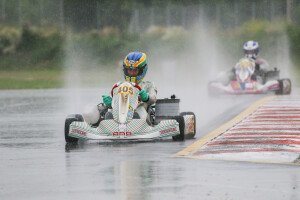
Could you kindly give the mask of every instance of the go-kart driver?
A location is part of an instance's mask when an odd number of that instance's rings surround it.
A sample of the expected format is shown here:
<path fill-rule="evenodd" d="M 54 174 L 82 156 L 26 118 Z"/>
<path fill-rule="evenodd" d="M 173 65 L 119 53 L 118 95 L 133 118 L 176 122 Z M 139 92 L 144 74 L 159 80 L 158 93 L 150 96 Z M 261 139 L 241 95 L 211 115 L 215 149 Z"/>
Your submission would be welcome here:
<path fill-rule="evenodd" d="M 265 82 L 266 74 L 269 69 L 269 65 L 266 60 L 259 58 L 258 60 L 259 46 L 258 42 L 252 41 L 247 41 L 243 46 L 244 54 L 244 58 L 248 58 L 249 59 L 255 63 L 255 70 L 251 78 L 251 80 L 256 80 L 262 83 L 262 84 Z M 225 85 L 226 85 L 231 81 L 235 81 L 236 79 L 236 68 L 239 63 L 242 59 L 231 69 L 231 70 L 226 72 L 225 74 L 221 74 L 221 76 L 217 78 L 219 80 Z"/>
<path fill-rule="evenodd" d="M 267 72 L 269 69 L 269 65 L 267 61 L 261 58 L 257 59 L 259 54 L 259 46 L 258 42 L 254 41 L 248 41 L 244 44 L 243 48 L 244 52 L 244 57 L 253 59 L 255 62 L 255 69 L 252 79 L 262 79 L 263 83 L 264 81 L 264 77 L 265 77 Z"/>
<path fill-rule="evenodd" d="M 239 72 L 242 71 L 242 68 L 246 68 L 252 76 L 253 72 L 254 74 L 255 68 L 255 61 L 253 59 L 247 58 L 242 58 L 235 66 L 235 73 L 237 74 L 241 73 Z"/>
<path fill-rule="evenodd" d="M 153 105 L 156 101 L 157 89 L 154 83 L 149 81 L 143 81 L 144 78 L 146 74 L 148 68 L 146 54 L 141 52 L 130 52 L 125 58 L 123 62 L 123 67 L 124 77 L 126 81 L 132 82 L 138 84 L 142 89 L 139 93 L 141 102 L 137 108 L 136 107 L 135 113 L 139 114 L 138 118 L 146 120 L 149 124 L 147 117 L 148 116 L 147 111 L 148 106 Z M 112 97 L 108 95 L 102 95 L 103 99 L 103 102 L 106 106 L 111 107 L 112 99 Z"/>

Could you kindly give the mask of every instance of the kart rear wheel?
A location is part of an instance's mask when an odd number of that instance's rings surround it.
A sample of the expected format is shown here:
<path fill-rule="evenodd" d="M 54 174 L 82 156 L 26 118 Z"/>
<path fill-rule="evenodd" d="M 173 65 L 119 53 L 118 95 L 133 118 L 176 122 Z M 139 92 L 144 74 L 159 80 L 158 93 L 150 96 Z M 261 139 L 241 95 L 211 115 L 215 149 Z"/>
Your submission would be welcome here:
<path fill-rule="evenodd" d="M 65 130 L 64 128 L 65 136 L 65 141 L 68 143 L 76 143 L 78 142 L 78 138 L 71 137 L 69 136 L 69 132 L 70 124 L 75 121 L 83 122 L 84 120 L 82 116 L 83 115 L 77 114 L 71 114 L 73 115 L 68 115 L 65 121 Z"/>
<path fill-rule="evenodd" d="M 278 80 L 279 84 L 279 90 L 275 91 L 275 94 L 278 95 L 289 95 L 291 92 L 291 85 L 292 87 L 291 80 L 289 79 L 280 79 L 282 80 Z"/>
<path fill-rule="evenodd" d="M 184 131 L 185 127 L 185 123 L 184 118 L 183 116 L 175 116 L 171 118 L 174 119 L 179 123 L 179 126 L 180 134 L 175 136 L 172 136 L 172 139 L 175 141 L 184 141 L 185 137 Z"/>
<path fill-rule="evenodd" d="M 194 137 L 196 133 L 196 117 L 194 113 L 192 112 L 182 112 L 181 111 L 180 116 L 184 116 L 183 117 L 188 115 L 192 115 L 194 121 L 191 121 L 191 119 L 187 119 L 187 121 L 185 118 L 185 129 L 187 128 L 191 129 L 189 130 L 184 130 L 187 131 L 186 133 L 185 131 L 185 139 L 190 139 L 194 138 Z M 189 127 L 186 126 L 191 126 Z M 191 132 L 187 132 L 189 131 Z"/>

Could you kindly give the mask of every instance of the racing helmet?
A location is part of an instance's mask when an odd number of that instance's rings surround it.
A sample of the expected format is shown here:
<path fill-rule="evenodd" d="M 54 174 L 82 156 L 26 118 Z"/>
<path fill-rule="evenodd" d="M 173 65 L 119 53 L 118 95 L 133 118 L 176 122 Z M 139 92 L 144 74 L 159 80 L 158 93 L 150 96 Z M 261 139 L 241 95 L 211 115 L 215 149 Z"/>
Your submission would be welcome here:
<path fill-rule="evenodd" d="M 123 62 L 123 66 L 124 76 L 125 80 L 130 82 L 137 83 L 137 84 L 141 82 L 143 78 L 144 78 L 148 68 L 146 56 L 146 54 L 141 52 L 130 52 L 125 58 Z M 132 71 L 135 71 L 135 73 L 132 73 Z"/>
<path fill-rule="evenodd" d="M 243 47 L 244 51 L 244 54 L 246 58 L 251 58 L 255 60 L 257 58 L 259 51 L 259 46 L 258 42 L 253 41 L 249 41 L 245 43 Z"/>

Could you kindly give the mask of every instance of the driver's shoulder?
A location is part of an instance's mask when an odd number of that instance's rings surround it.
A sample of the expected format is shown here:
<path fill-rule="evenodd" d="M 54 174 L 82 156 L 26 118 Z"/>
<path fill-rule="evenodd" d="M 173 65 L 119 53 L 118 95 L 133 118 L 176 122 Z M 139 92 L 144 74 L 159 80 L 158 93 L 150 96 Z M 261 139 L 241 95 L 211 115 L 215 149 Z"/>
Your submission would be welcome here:
<path fill-rule="evenodd" d="M 265 59 L 261 58 L 259 58 L 254 62 L 257 64 L 263 64 L 268 65 L 268 63 Z"/>
<path fill-rule="evenodd" d="M 153 82 L 146 80 L 147 81 L 142 81 L 137 85 L 144 86 L 155 86 L 154 82 Z"/>
<path fill-rule="evenodd" d="M 148 92 L 153 90 L 157 91 L 157 88 L 155 84 L 153 83 L 155 82 L 147 81 L 141 81 L 138 85 L 143 89 L 144 89 Z"/>

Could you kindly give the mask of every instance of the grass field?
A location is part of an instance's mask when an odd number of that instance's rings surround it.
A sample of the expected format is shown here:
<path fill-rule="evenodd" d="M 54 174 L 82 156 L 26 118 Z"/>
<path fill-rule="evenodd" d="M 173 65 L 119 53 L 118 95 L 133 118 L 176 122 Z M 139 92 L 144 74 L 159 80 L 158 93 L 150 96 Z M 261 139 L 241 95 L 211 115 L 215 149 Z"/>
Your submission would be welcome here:
<path fill-rule="evenodd" d="M 4 71 L 0 70 L 0 89 L 33 89 L 56 88 L 64 88 L 95 87 L 110 87 L 115 82 L 123 80 L 123 73 L 120 69 L 113 68 L 109 69 L 85 70 L 80 71 L 64 70 L 32 70 L 10 71 Z M 292 85 L 295 87 L 300 87 L 300 76 L 297 75 L 300 74 L 300 67 L 295 69 L 293 76 L 294 77 L 290 77 L 292 81 Z M 283 78 L 290 78 L 288 77 L 280 77 Z"/>
<path fill-rule="evenodd" d="M 6 71 L 0 70 L 0 89 L 32 89 L 55 88 L 61 88 L 65 87 L 68 88 L 91 87 L 101 87 L 110 86 L 114 83 L 118 81 L 123 80 L 123 74 L 121 70 L 113 68 L 114 69 L 103 70 L 105 69 L 91 70 L 80 70 L 82 71 L 75 70 L 34 70 Z"/>
<path fill-rule="evenodd" d="M 58 88 L 62 87 L 64 82 L 63 77 L 63 71 L 55 70 L 39 70 L 37 71 L 31 70 L 27 71 L 0 71 L 0 89 L 31 89 L 52 88 Z"/>

